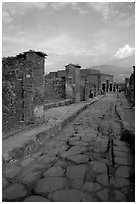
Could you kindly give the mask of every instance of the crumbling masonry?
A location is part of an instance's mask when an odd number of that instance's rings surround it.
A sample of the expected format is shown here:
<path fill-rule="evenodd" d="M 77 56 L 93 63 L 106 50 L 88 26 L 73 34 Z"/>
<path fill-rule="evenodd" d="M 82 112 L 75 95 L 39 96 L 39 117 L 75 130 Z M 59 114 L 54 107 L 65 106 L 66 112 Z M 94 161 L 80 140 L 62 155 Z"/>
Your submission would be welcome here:
<path fill-rule="evenodd" d="M 113 91 L 113 76 L 111 75 L 102 74 L 99 70 L 87 69 L 81 69 L 81 66 L 77 65 L 69 64 L 65 66 L 65 70 L 61 70 L 56 72 L 50 72 L 48 75 L 44 76 L 45 65 L 45 61 L 47 54 L 40 51 L 29 50 L 14 57 L 3 58 L 2 61 L 3 79 L 2 77 L 3 108 L 2 107 L 3 115 L 3 131 L 5 132 L 11 128 L 13 128 L 22 122 L 29 123 L 34 123 L 37 118 L 37 113 L 39 110 L 39 117 L 42 117 L 44 112 L 44 104 L 51 101 L 55 101 L 67 99 L 72 99 L 76 103 L 83 100 L 88 101 L 88 99 L 98 95 L 105 92 Z"/>

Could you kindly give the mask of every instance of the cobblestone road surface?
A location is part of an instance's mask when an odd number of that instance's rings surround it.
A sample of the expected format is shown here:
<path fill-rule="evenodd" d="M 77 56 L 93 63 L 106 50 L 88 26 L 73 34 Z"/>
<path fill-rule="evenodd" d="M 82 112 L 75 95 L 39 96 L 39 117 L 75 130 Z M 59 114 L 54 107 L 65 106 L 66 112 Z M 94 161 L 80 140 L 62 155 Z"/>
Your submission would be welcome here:
<path fill-rule="evenodd" d="M 78 117 L 69 124 L 59 133 L 47 142 L 45 146 L 38 152 L 27 158 L 14 164 L 7 166 L 3 168 L 3 178 L 2 182 L 3 192 L 3 201 L 43 202 L 81 202 L 79 201 L 88 202 L 102 202 L 107 201 L 111 202 L 128 201 L 134 201 L 134 189 L 131 182 L 132 162 L 133 161 L 129 146 L 126 142 L 120 141 L 121 128 L 121 124 L 115 111 L 117 99 L 116 93 L 105 97 L 93 104 L 87 109 L 82 112 Z"/>

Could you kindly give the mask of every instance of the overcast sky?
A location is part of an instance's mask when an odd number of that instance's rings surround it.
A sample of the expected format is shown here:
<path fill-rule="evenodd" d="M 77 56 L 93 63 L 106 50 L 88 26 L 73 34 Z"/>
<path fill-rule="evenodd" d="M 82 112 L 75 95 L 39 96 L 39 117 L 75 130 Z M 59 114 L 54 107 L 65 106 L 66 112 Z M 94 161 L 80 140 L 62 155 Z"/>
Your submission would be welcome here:
<path fill-rule="evenodd" d="M 109 64 L 131 67 L 135 62 L 135 12 L 134 3 L 130 2 L 131 3 L 95 3 L 91 2 L 78 3 L 70 2 L 62 3 L 36 3 L 11 3 L 2 3 L 3 22 L 2 27 L 2 45 L 3 43 L 2 52 L 3 56 L 8 56 L 15 55 L 21 52 L 31 49 L 44 51 L 48 54 L 46 72 L 63 69 L 66 64 L 71 63 L 75 63 L 80 64 L 83 69 L 94 65 Z"/>

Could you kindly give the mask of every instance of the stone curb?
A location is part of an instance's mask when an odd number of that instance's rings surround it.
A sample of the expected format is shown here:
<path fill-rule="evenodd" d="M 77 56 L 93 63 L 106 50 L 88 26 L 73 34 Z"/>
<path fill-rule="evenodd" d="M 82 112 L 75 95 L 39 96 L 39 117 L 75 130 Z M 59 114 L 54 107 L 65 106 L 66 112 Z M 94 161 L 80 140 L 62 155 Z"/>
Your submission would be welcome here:
<path fill-rule="evenodd" d="M 84 110 L 86 109 L 92 104 L 96 102 L 101 99 L 104 95 L 102 97 L 102 95 L 98 97 L 100 98 L 95 98 L 91 101 L 89 102 L 85 102 L 83 106 L 81 107 L 75 112 L 66 119 L 62 121 L 57 120 L 53 126 L 53 124 L 49 124 L 44 126 L 34 135 L 34 133 L 32 134 L 33 138 L 30 139 L 23 143 L 22 146 L 20 146 L 18 147 L 3 153 L 3 164 L 5 164 L 9 162 L 11 163 L 17 160 L 22 159 L 31 155 L 31 154 L 36 152 L 39 148 L 43 146 L 43 145 L 46 141 L 47 140 L 52 137 L 71 121 L 79 114 Z"/>
<path fill-rule="evenodd" d="M 44 105 L 44 110 L 45 110 L 56 107 L 62 106 L 69 105 L 75 102 L 74 101 L 73 99 L 67 99 L 65 100 L 56 102 L 48 103 Z"/>

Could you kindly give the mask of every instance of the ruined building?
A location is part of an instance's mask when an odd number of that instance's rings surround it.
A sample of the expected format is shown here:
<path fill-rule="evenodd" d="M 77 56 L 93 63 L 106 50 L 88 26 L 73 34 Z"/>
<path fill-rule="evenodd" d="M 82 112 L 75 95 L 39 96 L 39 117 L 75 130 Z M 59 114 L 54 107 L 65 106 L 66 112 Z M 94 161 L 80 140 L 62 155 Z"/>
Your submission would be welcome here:
<path fill-rule="evenodd" d="M 79 101 L 88 100 L 88 98 L 91 98 L 98 95 L 102 93 L 115 91 L 115 85 L 113 81 L 113 75 L 103 74 L 98 70 L 90 69 L 81 69 L 81 66 L 72 64 L 68 64 L 70 65 L 66 65 L 65 68 L 67 70 L 62 70 L 55 72 L 50 72 L 49 74 L 45 76 L 46 80 L 53 81 L 56 83 L 56 81 L 60 79 L 60 84 L 62 80 L 63 85 L 64 84 L 64 80 L 66 81 L 65 84 L 66 82 L 65 90 L 66 88 L 65 95 L 66 93 L 65 97 L 68 98 L 74 98 L 74 95 L 76 95 L 78 90 L 80 97 L 78 100 Z M 79 90 L 78 88 L 79 86 Z"/>
<path fill-rule="evenodd" d="M 61 70 L 56 72 L 51 72 L 45 76 L 45 61 L 47 54 L 40 51 L 28 50 L 30 51 L 24 52 L 19 54 L 14 57 L 8 57 L 2 59 L 2 71 L 3 76 L 2 81 L 3 105 L 2 109 L 3 113 L 3 131 L 9 130 L 11 126 L 12 128 L 16 126 L 22 122 L 29 123 L 34 123 L 37 117 L 37 113 L 40 113 L 39 117 L 42 117 L 44 113 L 44 104 L 48 103 L 52 101 L 56 101 L 68 99 L 72 99 L 73 102 L 86 101 L 91 98 L 105 92 L 114 91 L 113 75 L 102 74 L 99 70 L 89 69 L 81 69 L 81 66 L 72 64 L 65 65 L 65 70 Z"/>
<path fill-rule="evenodd" d="M 3 96 L 2 105 L 3 105 L 2 109 L 3 113 L 2 117 L 3 121 L 3 127 L 4 131 L 10 127 L 16 126 L 19 121 L 32 122 L 33 122 L 33 116 L 34 108 L 39 105 L 44 103 L 44 98 L 45 100 L 44 93 L 44 73 L 45 57 L 48 55 L 44 53 L 39 51 L 34 51 L 30 50 L 27 52 L 25 52 L 15 56 L 16 57 L 11 57 L 3 58 L 2 61 L 2 92 Z"/>
<path fill-rule="evenodd" d="M 130 102 L 132 103 L 132 106 L 135 106 L 135 64 L 133 67 L 133 72 L 129 78 L 125 78 L 125 94 Z"/>

